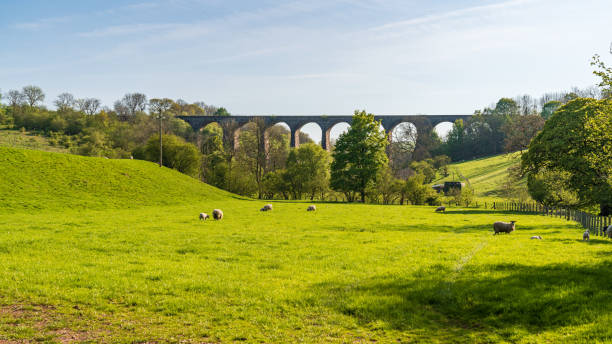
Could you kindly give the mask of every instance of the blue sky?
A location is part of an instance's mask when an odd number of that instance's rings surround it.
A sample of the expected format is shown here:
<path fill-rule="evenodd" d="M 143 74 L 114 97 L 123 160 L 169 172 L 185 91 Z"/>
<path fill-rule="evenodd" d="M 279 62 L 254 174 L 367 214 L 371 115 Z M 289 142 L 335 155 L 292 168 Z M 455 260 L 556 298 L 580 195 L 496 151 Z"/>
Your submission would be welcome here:
<path fill-rule="evenodd" d="M 127 92 L 142 92 L 151 97 L 170 97 L 224 106 L 234 114 L 308 115 L 313 114 L 344 115 L 361 108 L 376 114 L 464 114 L 490 104 L 500 97 L 527 93 L 536 96 L 546 92 L 593 85 L 596 80 L 591 74 L 590 57 L 597 52 L 610 62 L 608 51 L 612 36 L 612 0 L 565 1 L 561 0 L 430 1 L 394 0 L 231 1 L 215 0 L 119 1 L 1 0 L 0 8 L 0 88 L 3 92 L 30 84 L 39 85 L 46 91 L 48 106 L 58 94 L 67 91 L 78 97 L 96 97 L 109 106 Z"/>

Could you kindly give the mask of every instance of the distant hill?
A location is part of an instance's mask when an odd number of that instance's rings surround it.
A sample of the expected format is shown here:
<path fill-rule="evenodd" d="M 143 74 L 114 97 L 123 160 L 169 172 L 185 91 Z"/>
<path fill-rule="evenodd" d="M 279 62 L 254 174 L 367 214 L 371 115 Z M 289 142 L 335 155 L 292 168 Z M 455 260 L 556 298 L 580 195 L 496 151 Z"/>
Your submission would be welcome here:
<path fill-rule="evenodd" d="M 50 143 L 49 139 L 43 136 L 36 135 L 23 131 L 2 129 L 0 132 L 0 147 L 22 148 L 39 150 L 53 152 L 68 153 L 68 150 L 64 148 L 55 146 Z"/>
<path fill-rule="evenodd" d="M 450 164 L 448 169 L 450 176 L 440 178 L 434 181 L 433 184 L 443 183 L 445 181 L 457 181 L 468 182 L 474 188 L 476 196 L 482 198 L 497 198 L 502 196 L 502 186 L 506 179 L 509 167 L 520 162 L 520 153 L 505 154 L 463 162 Z"/>
<path fill-rule="evenodd" d="M 122 160 L 88 157 L 23 149 L 0 147 L 0 212 L 40 209 L 45 210 L 82 209 L 131 208 L 152 205 L 162 205 L 185 204 L 198 201 L 219 200 L 237 196 L 211 186 L 171 169 L 158 167 L 155 163 L 136 160 Z"/>

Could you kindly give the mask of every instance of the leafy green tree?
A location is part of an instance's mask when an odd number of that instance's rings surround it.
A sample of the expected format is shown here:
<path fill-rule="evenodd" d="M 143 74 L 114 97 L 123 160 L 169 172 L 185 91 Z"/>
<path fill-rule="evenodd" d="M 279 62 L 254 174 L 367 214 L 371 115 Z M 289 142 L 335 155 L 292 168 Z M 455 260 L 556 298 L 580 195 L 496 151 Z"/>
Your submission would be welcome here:
<path fill-rule="evenodd" d="M 433 190 L 428 184 L 424 184 L 425 176 L 420 174 L 415 174 L 407 179 L 404 184 L 401 191 L 406 200 L 413 205 L 422 205 L 427 204 L 432 205 L 436 205 L 440 203 L 439 198 L 435 190 Z"/>
<path fill-rule="evenodd" d="M 329 153 L 320 146 L 313 143 L 307 143 L 291 150 L 287 159 L 287 168 L 284 176 L 292 194 L 295 199 L 301 199 L 303 194 L 309 194 L 311 201 L 316 194 L 327 189 L 329 184 L 329 168 L 330 160 Z"/>
<path fill-rule="evenodd" d="M 231 115 L 224 107 L 220 107 L 215 111 L 214 116 L 231 116 Z"/>
<path fill-rule="evenodd" d="M 267 199 L 273 199 L 277 195 L 281 195 L 284 199 L 288 200 L 291 192 L 291 187 L 288 181 L 286 174 L 287 170 L 278 170 L 267 173 L 263 179 L 264 189 L 264 193 Z"/>
<path fill-rule="evenodd" d="M 597 100 L 585 98 L 578 98 L 561 107 L 546 123 L 542 131 L 532 140 L 527 153 L 522 156 L 522 168 L 525 173 L 536 174 L 546 170 L 550 170 L 569 173 L 568 187 L 576 191 L 581 201 L 600 206 L 601 214 L 606 216 L 612 214 L 612 100 Z"/>
<path fill-rule="evenodd" d="M 416 173 L 424 177 L 424 183 L 430 183 L 434 180 L 436 175 L 436 171 L 433 165 L 433 161 L 430 159 L 419 161 L 413 161 L 410 166 Z"/>
<path fill-rule="evenodd" d="M 331 186 L 334 190 L 345 193 L 347 200 L 353 201 L 355 192 L 361 196 L 361 201 L 365 202 L 366 189 L 370 183 L 374 182 L 379 170 L 385 167 L 388 161 L 385 151 L 388 141 L 386 135 L 380 131 L 380 122 L 375 120 L 373 114 L 368 114 L 364 111 L 355 111 L 349 130 L 340 136 L 336 143 L 333 154 L 334 160 L 331 166 Z"/>
<path fill-rule="evenodd" d="M 508 98 L 501 98 L 496 104 L 494 111 L 495 114 L 505 116 L 514 116 L 519 114 L 520 110 L 518 105 L 515 100 Z"/>
<path fill-rule="evenodd" d="M 200 160 L 200 154 L 196 146 L 190 143 L 186 142 L 180 137 L 173 135 L 163 135 L 162 148 L 164 152 L 164 156 L 163 165 L 181 172 L 190 176 L 197 177 L 199 173 L 201 161 Z M 150 138 L 142 151 L 134 155 L 138 158 L 150 161 L 156 161 L 159 156 L 159 138 L 155 135 Z"/>
<path fill-rule="evenodd" d="M 401 190 L 404 184 L 402 180 L 395 178 L 394 174 L 390 167 L 387 167 L 379 170 L 376 180 L 368 189 L 368 196 L 377 202 L 380 200 L 384 205 L 393 204 L 397 198 L 401 196 Z"/>
<path fill-rule="evenodd" d="M 563 171 L 556 171 L 547 169 L 543 169 L 536 173 L 530 173 L 528 176 L 528 191 L 532 198 L 546 206 L 567 207 L 573 208 L 581 206 L 577 193 L 568 187 L 570 180 L 570 173 Z"/>
<path fill-rule="evenodd" d="M 607 98 L 612 98 L 612 68 L 606 66 L 598 54 L 594 55 L 592 60 L 591 65 L 597 68 L 593 73 L 601 78 L 599 86 L 602 90 L 603 96 Z"/>

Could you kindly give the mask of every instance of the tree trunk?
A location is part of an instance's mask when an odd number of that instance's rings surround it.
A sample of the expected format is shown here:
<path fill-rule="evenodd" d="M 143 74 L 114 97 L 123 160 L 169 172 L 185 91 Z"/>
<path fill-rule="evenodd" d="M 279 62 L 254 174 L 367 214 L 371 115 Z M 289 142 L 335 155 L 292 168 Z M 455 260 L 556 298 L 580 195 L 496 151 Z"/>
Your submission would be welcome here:
<path fill-rule="evenodd" d="M 365 203 L 365 192 L 363 191 L 360 192 L 361 196 L 361 202 L 364 203 Z"/>
<path fill-rule="evenodd" d="M 612 204 L 601 204 L 600 207 L 600 212 L 599 216 L 611 216 L 612 214 Z"/>

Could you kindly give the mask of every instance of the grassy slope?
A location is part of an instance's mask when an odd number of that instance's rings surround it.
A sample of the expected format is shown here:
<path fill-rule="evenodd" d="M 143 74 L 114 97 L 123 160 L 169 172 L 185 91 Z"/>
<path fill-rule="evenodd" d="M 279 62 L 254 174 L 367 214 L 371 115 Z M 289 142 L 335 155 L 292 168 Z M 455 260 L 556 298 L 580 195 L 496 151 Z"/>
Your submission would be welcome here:
<path fill-rule="evenodd" d="M 510 153 L 458 163 L 449 164 L 449 171 L 450 175 L 447 177 L 440 178 L 432 183 L 435 184 L 453 180 L 453 173 L 456 180 L 466 181 L 461 176 L 467 178 L 474 189 L 477 197 L 487 199 L 491 199 L 501 197 L 502 193 L 501 187 L 507 176 L 507 169 L 511 166 L 520 162 L 520 153 Z"/>
<path fill-rule="evenodd" d="M 22 148 L 39 150 L 53 152 L 67 153 L 69 151 L 63 148 L 54 146 L 49 143 L 48 139 L 42 136 L 34 135 L 27 132 L 23 132 L 16 130 L 0 129 L 0 147 Z"/>
<path fill-rule="evenodd" d="M 183 204 L 204 199 L 214 200 L 229 198 L 231 194 L 199 182 L 192 178 L 167 168 L 160 168 L 153 163 L 135 160 L 111 160 L 103 158 L 82 157 L 74 155 L 0 147 L 0 212 L 34 209 L 54 210 L 79 209 L 130 208 L 146 205 L 162 205 Z"/>
<path fill-rule="evenodd" d="M 3 149 L 0 174 L 21 175 L 21 185 L 41 184 L 41 192 L 1 193 L 11 207 L 27 211 L 21 203 L 47 203 L 47 208 L 32 214 L 0 213 L 0 340 L 124 342 L 372 342 L 562 342 L 604 342 L 612 339 L 612 301 L 609 241 L 595 239 L 583 244 L 577 225 L 559 219 L 480 210 L 453 209 L 445 214 L 436 214 L 431 207 L 320 204 L 316 213 L 306 213 L 306 204 L 275 202 L 272 213 L 259 212 L 262 201 L 242 200 L 155 165 L 136 161 L 118 161 Z M 503 219 L 517 219 L 519 230 L 509 235 L 491 236 L 491 222 Z M 71 186 L 72 199 L 66 208 L 54 200 L 63 195 L 33 178 L 44 178 L 59 189 Z M 220 206 L 227 217 L 222 221 L 197 221 L 198 212 Z M 104 180 L 125 182 L 124 189 L 95 181 L 98 171 L 104 175 Z M 148 196 L 132 205 L 129 200 L 135 189 Z M 97 210 L 73 209 L 82 200 Z M 94 200 L 87 192 L 101 189 L 101 196 Z M 43 163 L 45 173 L 29 171 Z M 543 235 L 544 241 L 529 240 L 531 235 Z M 160 194 L 168 193 L 174 201 L 166 202 Z"/>

